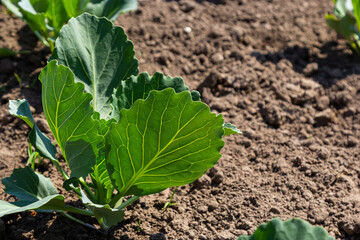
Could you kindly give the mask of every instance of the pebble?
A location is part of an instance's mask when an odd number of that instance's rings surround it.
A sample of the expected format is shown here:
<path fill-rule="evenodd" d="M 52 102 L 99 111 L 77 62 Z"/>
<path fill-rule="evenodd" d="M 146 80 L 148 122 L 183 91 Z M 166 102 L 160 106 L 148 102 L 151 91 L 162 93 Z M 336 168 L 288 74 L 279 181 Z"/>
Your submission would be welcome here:
<path fill-rule="evenodd" d="M 207 203 L 208 207 L 208 211 L 210 211 L 210 212 L 215 210 L 215 209 L 219 207 L 219 203 L 215 200 L 211 200 Z"/>
<path fill-rule="evenodd" d="M 321 96 L 317 101 L 317 106 L 316 104 L 317 109 L 322 110 L 326 110 L 324 109 L 328 108 L 329 104 L 330 104 L 330 100 L 328 96 Z"/>
<path fill-rule="evenodd" d="M 266 123 L 272 126 L 277 128 L 280 127 L 282 123 L 282 119 L 279 108 L 270 104 L 262 107 L 261 108 L 261 112 L 264 119 Z"/>
<path fill-rule="evenodd" d="M 220 53 L 215 53 L 215 54 L 211 56 L 211 61 L 215 64 L 217 64 L 223 61 L 224 60 L 224 56 Z"/>
<path fill-rule="evenodd" d="M 249 139 L 251 140 L 258 139 L 260 138 L 258 134 L 253 130 L 249 128 L 249 129 L 243 131 L 243 135 Z"/>
<path fill-rule="evenodd" d="M 334 112 L 330 109 L 329 108 L 325 110 L 315 114 L 315 118 L 314 119 L 316 124 L 319 125 L 326 125 L 330 123 L 335 122 L 336 117 L 335 116 Z"/>
<path fill-rule="evenodd" d="M 183 12 L 187 13 L 190 12 L 195 9 L 196 6 L 194 2 L 187 1 L 182 3 L 180 8 Z"/>
<path fill-rule="evenodd" d="M 307 64 L 305 68 L 303 70 L 303 74 L 307 77 L 309 77 L 314 74 L 318 71 L 318 64 L 315 62 Z"/>

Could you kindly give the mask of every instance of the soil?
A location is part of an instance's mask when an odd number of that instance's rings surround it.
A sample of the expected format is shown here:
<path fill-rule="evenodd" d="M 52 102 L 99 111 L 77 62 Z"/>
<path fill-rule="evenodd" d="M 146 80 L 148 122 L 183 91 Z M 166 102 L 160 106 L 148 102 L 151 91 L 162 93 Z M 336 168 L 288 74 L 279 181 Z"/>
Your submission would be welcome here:
<path fill-rule="evenodd" d="M 115 23 L 122 26 L 134 43 L 141 70 L 153 74 L 156 70 L 172 76 L 182 76 L 190 87 L 201 91 L 203 101 L 209 104 L 214 111 L 223 114 L 226 120 L 238 126 L 243 131 L 243 135 L 225 137 L 226 145 L 222 150 L 223 156 L 214 168 L 194 183 L 179 188 L 174 197 L 176 204 L 162 212 L 162 208 L 170 197 L 173 189 L 154 195 L 143 197 L 127 209 L 125 221 L 111 230 L 107 237 L 55 214 L 38 213 L 35 217 L 28 212 L 3 217 L 6 239 L 50 239 L 55 240 L 78 239 L 232 239 L 243 234 L 252 234 L 258 225 L 275 217 L 283 220 L 294 217 L 299 217 L 313 224 L 325 227 L 327 231 L 338 239 L 360 239 L 360 72 L 359 57 L 352 53 L 347 43 L 325 25 L 324 14 L 331 11 L 333 6 L 331 0 L 307 1 L 259 0 L 167 1 L 155 0 L 151 1 L 139 0 L 139 10 L 122 16 Z M 0 5 L 0 47 L 9 47 L 15 50 L 31 50 L 32 54 L 0 59 L 0 177 L 9 177 L 14 168 L 25 166 L 27 155 L 29 129 L 24 122 L 9 115 L 8 110 L 8 100 L 26 97 L 30 103 L 34 114 L 43 131 L 49 133 L 42 111 L 40 83 L 36 80 L 50 53 L 20 19 L 10 17 Z M 52 179 L 60 193 L 64 193 L 69 204 L 80 205 L 76 198 L 61 188 L 61 177 L 47 160 L 38 169 Z M 0 200 L 15 200 L 1 191 Z M 91 223 L 96 223 L 91 218 L 82 218 Z M 15 76 L 15 72 L 21 79 L 20 85 Z"/>

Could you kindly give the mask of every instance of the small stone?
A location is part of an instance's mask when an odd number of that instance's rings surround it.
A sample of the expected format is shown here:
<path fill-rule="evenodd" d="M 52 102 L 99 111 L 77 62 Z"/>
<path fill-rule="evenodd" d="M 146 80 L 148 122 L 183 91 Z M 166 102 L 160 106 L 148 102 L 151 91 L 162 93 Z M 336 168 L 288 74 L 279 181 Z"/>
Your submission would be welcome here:
<path fill-rule="evenodd" d="M 335 115 L 332 110 L 328 108 L 328 109 L 325 110 L 316 114 L 314 119 L 317 125 L 326 125 L 330 123 L 335 122 L 336 118 Z"/>
<path fill-rule="evenodd" d="M 201 213 L 206 213 L 208 211 L 208 207 L 204 205 L 200 206 L 197 208 L 197 210 L 200 214 Z"/>
<path fill-rule="evenodd" d="M 200 236 L 199 234 L 199 239 L 202 240 L 207 240 L 208 239 L 205 235 L 201 234 Z"/>
<path fill-rule="evenodd" d="M 342 91 L 334 94 L 331 99 L 331 103 L 336 106 L 342 108 L 348 105 L 351 101 L 351 96 L 348 91 Z"/>
<path fill-rule="evenodd" d="M 203 176 L 193 182 L 193 186 L 196 188 L 201 188 L 207 186 L 209 186 L 211 183 L 211 178 L 206 174 L 203 175 Z"/>
<path fill-rule="evenodd" d="M 304 75 L 307 77 L 309 77 L 318 71 L 318 64 L 315 62 L 307 64 L 305 68 L 303 70 Z"/>
<path fill-rule="evenodd" d="M 317 101 L 317 106 L 316 104 L 317 109 L 322 110 L 326 110 L 324 109 L 328 108 L 329 104 L 330 104 L 330 100 L 328 96 L 321 96 Z"/>
<path fill-rule="evenodd" d="M 328 160 L 330 156 L 330 152 L 325 148 L 322 148 L 318 150 L 318 157 L 323 160 Z"/>
<path fill-rule="evenodd" d="M 279 107 L 269 104 L 265 106 L 262 106 L 261 109 L 261 113 L 266 123 L 272 126 L 277 128 L 281 126 L 282 122 L 282 117 L 280 113 Z"/>
<path fill-rule="evenodd" d="M 249 129 L 243 131 L 243 135 L 249 139 L 254 140 L 254 139 L 258 139 L 259 137 L 259 135 L 253 130 L 249 128 Z"/>
<path fill-rule="evenodd" d="M 347 147 L 356 147 L 354 146 L 358 145 L 359 141 L 358 139 L 352 136 L 349 136 L 347 142 Z"/>
<path fill-rule="evenodd" d="M 211 56 L 211 61 L 215 64 L 217 64 L 223 61 L 224 59 L 223 55 L 220 53 L 215 53 L 215 54 Z"/>
<path fill-rule="evenodd" d="M 215 27 L 212 27 L 208 34 L 208 37 L 213 38 L 219 38 L 225 35 L 226 35 L 226 33 L 223 27 L 217 26 L 213 26 Z"/>
<path fill-rule="evenodd" d="M 212 183 L 219 184 L 223 182 L 224 178 L 224 176 L 222 172 L 218 171 L 213 177 L 212 179 Z"/>
<path fill-rule="evenodd" d="M 148 239 L 153 240 L 166 240 L 166 238 L 164 234 L 162 233 L 157 233 L 155 234 L 150 234 L 150 238 Z"/>
<path fill-rule="evenodd" d="M 276 207 L 273 207 L 268 211 L 275 214 L 280 214 L 280 209 Z"/>
<path fill-rule="evenodd" d="M 207 203 L 208 207 L 208 211 L 211 211 L 209 212 L 216 210 L 214 209 L 218 208 L 219 204 L 216 200 L 211 200 Z"/>
<path fill-rule="evenodd" d="M 196 6 L 194 2 L 188 1 L 184 2 L 183 2 L 180 7 L 181 10 L 186 13 L 190 12 L 195 9 Z"/>
<path fill-rule="evenodd" d="M 317 224 L 321 224 L 322 223 L 329 217 L 329 213 L 324 209 L 321 209 L 323 210 L 317 212 L 314 217 L 315 217 L 315 221 Z"/>

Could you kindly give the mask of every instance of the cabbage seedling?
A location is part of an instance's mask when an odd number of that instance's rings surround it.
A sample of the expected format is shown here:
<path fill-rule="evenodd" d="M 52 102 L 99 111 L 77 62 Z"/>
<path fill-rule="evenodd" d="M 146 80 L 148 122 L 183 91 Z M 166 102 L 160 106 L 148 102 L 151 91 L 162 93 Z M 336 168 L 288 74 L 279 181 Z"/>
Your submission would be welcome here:
<path fill-rule="evenodd" d="M 217 162 L 221 155 L 219 151 L 224 146 L 223 136 L 241 133 L 232 124 L 224 124 L 223 117 L 210 112 L 209 107 L 200 101 L 200 94 L 196 91 L 190 92 L 183 79 L 178 77 L 172 78 L 156 72 L 152 77 L 147 73 L 138 74 L 138 61 L 134 56 L 133 44 L 129 41 L 121 27 L 115 27 L 107 18 L 100 18 L 87 14 L 72 19 L 60 32 L 55 44 L 55 49 L 47 65 L 42 71 L 39 78 L 42 84 L 42 98 L 43 110 L 52 133 L 71 172 L 66 172 L 62 169 L 56 156 L 56 148 L 35 124 L 26 100 L 10 101 L 10 113 L 24 120 L 32 129 L 29 136 L 30 142 L 41 156 L 50 159 L 64 178 L 64 188 L 77 194 L 87 209 L 81 209 L 66 205 L 63 196 L 59 195 L 49 179 L 27 167 L 15 170 L 11 176 L 2 180 L 6 192 L 15 196 L 20 200 L 12 203 L 0 201 L 0 216 L 27 210 L 45 210 L 58 212 L 84 225 L 89 225 L 69 214 L 71 212 L 95 217 L 103 230 L 107 231 L 112 226 L 123 220 L 125 208 L 141 196 L 160 192 L 168 188 L 188 184 L 200 177 Z"/>
<path fill-rule="evenodd" d="M 338 33 L 348 40 L 352 49 L 358 54 L 360 55 L 360 32 L 359 34 L 360 26 L 360 0 L 333 0 L 335 5 L 333 14 L 328 14 L 325 16 L 326 22 L 328 26 L 334 29 Z"/>
<path fill-rule="evenodd" d="M 8 10 L 18 17 L 24 20 L 41 41 L 53 51 L 54 46 L 54 42 L 57 37 L 62 26 L 72 17 L 76 17 L 85 12 L 93 14 L 100 17 L 106 17 L 109 19 L 114 20 L 122 13 L 134 10 L 137 8 L 137 0 L 2 0 L 2 4 L 6 6 Z"/>

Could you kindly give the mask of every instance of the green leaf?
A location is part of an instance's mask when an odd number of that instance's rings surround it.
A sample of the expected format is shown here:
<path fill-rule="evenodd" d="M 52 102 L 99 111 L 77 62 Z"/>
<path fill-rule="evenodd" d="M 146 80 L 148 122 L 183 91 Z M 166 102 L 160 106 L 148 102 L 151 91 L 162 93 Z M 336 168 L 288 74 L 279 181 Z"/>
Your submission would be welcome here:
<path fill-rule="evenodd" d="M 112 102 L 113 110 L 110 116 L 118 121 L 120 116 L 120 110 L 124 108 L 129 109 L 133 105 L 136 100 L 141 99 L 145 99 L 148 97 L 150 90 L 162 90 L 168 88 L 173 88 L 177 94 L 178 92 L 189 91 L 189 87 L 185 85 L 184 80 L 179 77 L 173 77 L 165 76 L 161 73 L 157 72 L 151 77 L 148 73 L 144 72 L 137 76 L 132 76 L 128 79 L 122 82 L 120 86 L 114 92 Z M 197 91 L 193 91 L 192 98 L 194 101 L 199 100 L 200 95 Z"/>
<path fill-rule="evenodd" d="M 90 207 L 99 223 L 105 224 L 107 228 L 113 226 L 114 226 L 121 222 L 124 218 L 125 214 L 124 210 L 120 210 L 118 209 L 112 208 L 107 204 L 104 205 L 96 204 L 89 200 L 89 199 L 85 194 L 83 190 L 81 190 L 82 200 L 82 202 Z"/>
<path fill-rule="evenodd" d="M 35 124 L 28 102 L 26 99 L 21 99 L 23 100 L 10 100 L 9 103 L 9 113 L 14 116 L 18 117 L 23 120 L 24 120 L 32 129 Z"/>
<path fill-rule="evenodd" d="M 237 128 L 235 125 L 228 123 L 226 123 L 223 125 L 224 129 L 224 136 L 235 134 L 241 134 L 243 133 L 239 130 Z"/>
<path fill-rule="evenodd" d="M 20 200 L 25 201 L 36 201 L 51 195 L 56 195 L 58 190 L 54 187 L 49 179 L 38 173 L 35 173 L 29 166 L 24 168 L 19 168 L 14 170 L 11 176 L 3 179 L 2 182 L 5 186 L 5 192 L 9 194 L 14 195 Z"/>
<path fill-rule="evenodd" d="M 351 16 L 347 15 L 344 17 L 340 19 L 336 18 L 335 16 L 331 14 L 328 14 L 324 17 L 326 18 L 326 22 L 328 25 L 328 26 L 332 28 L 337 32 L 347 39 L 350 43 L 350 44 L 354 43 L 354 33 L 355 35 L 354 29 L 355 21 Z"/>
<path fill-rule="evenodd" d="M 62 27 L 69 19 L 69 18 L 66 12 L 63 4 L 63 0 L 47 0 L 47 4 L 48 4 L 45 14 L 45 16 L 48 20 L 48 24 L 52 27 L 54 28 L 54 36 L 51 36 L 55 39 L 57 37 L 58 33 Z"/>
<path fill-rule="evenodd" d="M 66 142 L 74 142 L 77 140 L 82 139 L 86 142 L 90 143 L 93 149 L 97 149 L 97 145 L 103 141 L 103 137 L 98 135 L 99 121 L 92 119 L 93 109 L 90 103 L 92 99 L 91 95 L 83 92 L 84 88 L 84 85 L 80 83 L 74 83 L 74 76 L 70 69 L 64 66 L 56 64 L 56 61 L 51 61 L 41 72 L 39 79 L 42 83 L 42 102 L 45 116 L 49 124 L 49 126 L 66 160 L 67 160 L 73 157 L 68 156 L 65 147 Z M 78 154 L 84 150 L 82 149 L 78 149 Z M 71 151 L 71 154 L 76 154 L 75 151 Z"/>
<path fill-rule="evenodd" d="M 56 47 L 53 55 L 50 59 L 57 59 L 60 64 L 68 66 L 75 75 L 75 82 L 80 82 L 84 84 L 85 88 L 85 92 L 92 94 L 93 98 L 92 105 L 95 111 L 99 112 L 102 119 L 108 118 L 111 111 L 110 103 L 113 89 L 118 87 L 122 80 L 126 80 L 129 76 L 138 74 L 138 62 L 134 55 L 133 44 L 128 41 L 123 29 L 115 26 L 108 20 L 104 18 L 98 18 L 88 14 L 84 14 L 74 19 L 71 19 L 66 26 L 63 27 L 56 41 Z"/>
<path fill-rule="evenodd" d="M 126 12 L 136 10 L 137 8 L 137 1 L 135 0 L 105 0 L 101 1 L 97 0 L 90 0 L 90 1 L 87 5 L 85 11 L 86 12 L 93 14 L 100 17 L 105 17 L 111 20 L 116 20 L 119 15 Z"/>
<path fill-rule="evenodd" d="M 86 5 L 87 4 L 89 0 L 62 0 L 66 11 L 69 17 L 76 17 L 82 13 L 84 12 Z"/>
<path fill-rule="evenodd" d="M 30 52 L 28 51 L 23 51 L 17 52 L 12 50 L 8 48 L 0 48 L 0 58 L 9 57 L 14 56 L 18 54 L 25 54 Z"/>
<path fill-rule="evenodd" d="M 352 0 L 353 7 L 354 11 L 354 15 L 356 20 L 357 25 L 357 29 L 355 30 L 360 31 L 360 0 Z"/>
<path fill-rule="evenodd" d="M 120 196 L 133 195 L 140 196 L 159 192 L 169 187 L 184 185 L 192 182 L 201 176 L 218 161 L 221 155 L 219 152 L 225 143 L 220 139 L 224 135 L 223 124 L 223 119 L 221 115 L 212 114 L 206 104 L 192 101 L 190 93 L 185 91 L 178 94 L 171 88 L 160 91 L 151 91 L 147 99 L 136 101 L 130 110 L 122 109 L 120 115 L 120 120 L 117 124 L 113 124 L 106 138 L 107 167 L 112 181 Z"/>
<path fill-rule="evenodd" d="M 65 147 L 65 153 L 68 158 L 69 166 L 72 171 L 70 177 L 71 178 L 78 178 L 82 177 L 85 179 L 92 168 L 92 166 L 94 166 L 96 162 L 96 157 L 94 153 L 93 149 L 90 143 L 89 142 L 85 142 L 82 138 L 78 140 L 73 142 L 66 142 Z"/>
<path fill-rule="evenodd" d="M 276 218 L 259 226 L 253 235 L 249 236 L 241 236 L 236 240 L 336 240 L 328 234 L 324 228 L 320 227 L 313 227 L 307 222 L 298 218 L 292 219 L 285 221 Z"/>
<path fill-rule="evenodd" d="M 56 167 L 57 169 L 61 170 L 60 164 L 56 158 L 56 152 L 57 154 L 56 148 L 51 142 L 49 138 L 43 133 L 40 130 L 36 125 L 31 112 L 30 107 L 26 99 L 20 100 L 9 100 L 9 113 L 14 116 L 18 117 L 25 121 L 32 129 L 29 135 L 29 139 L 31 144 L 33 145 L 37 152 L 39 152 L 41 156 L 50 159 Z"/>
<path fill-rule="evenodd" d="M 4 201 L 0 201 L 0 217 L 5 215 L 24 211 L 28 210 L 43 209 L 65 209 L 63 196 L 57 194 L 57 190 L 51 183 L 50 179 L 46 178 L 42 175 L 34 172 L 30 167 L 23 168 L 15 169 L 10 177 L 2 179 L 2 183 L 6 186 L 5 192 L 12 195 L 15 195 L 20 201 L 9 203 Z"/>
<path fill-rule="evenodd" d="M 18 7 L 18 2 L 19 4 L 20 0 L 1 0 L 1 3 L 11 12 L 17 16 L 17 17 L 22 18 L 22 15 Z"/>
<path fill-rule="evenodd" d="M 336 1 L 334 9 L 334 13 L 336 17 L 341 18 L 345 17 L 347 14 L 346 10 L 346 5 L 345 0 L 336 0 Z"/>
<path fill-rule="evenodd" d="M 24 21 L 28 24 L 32 31 L 37 32 L 43 36 L 44 38 L 48 38 L 48 31 L 46 25 L 45 14 L 43 13 L 38 13 L 31 4 L 29 0 L 21 0 L 19 3 L 19 8 L 21 13 L 22 13 Z"/>

